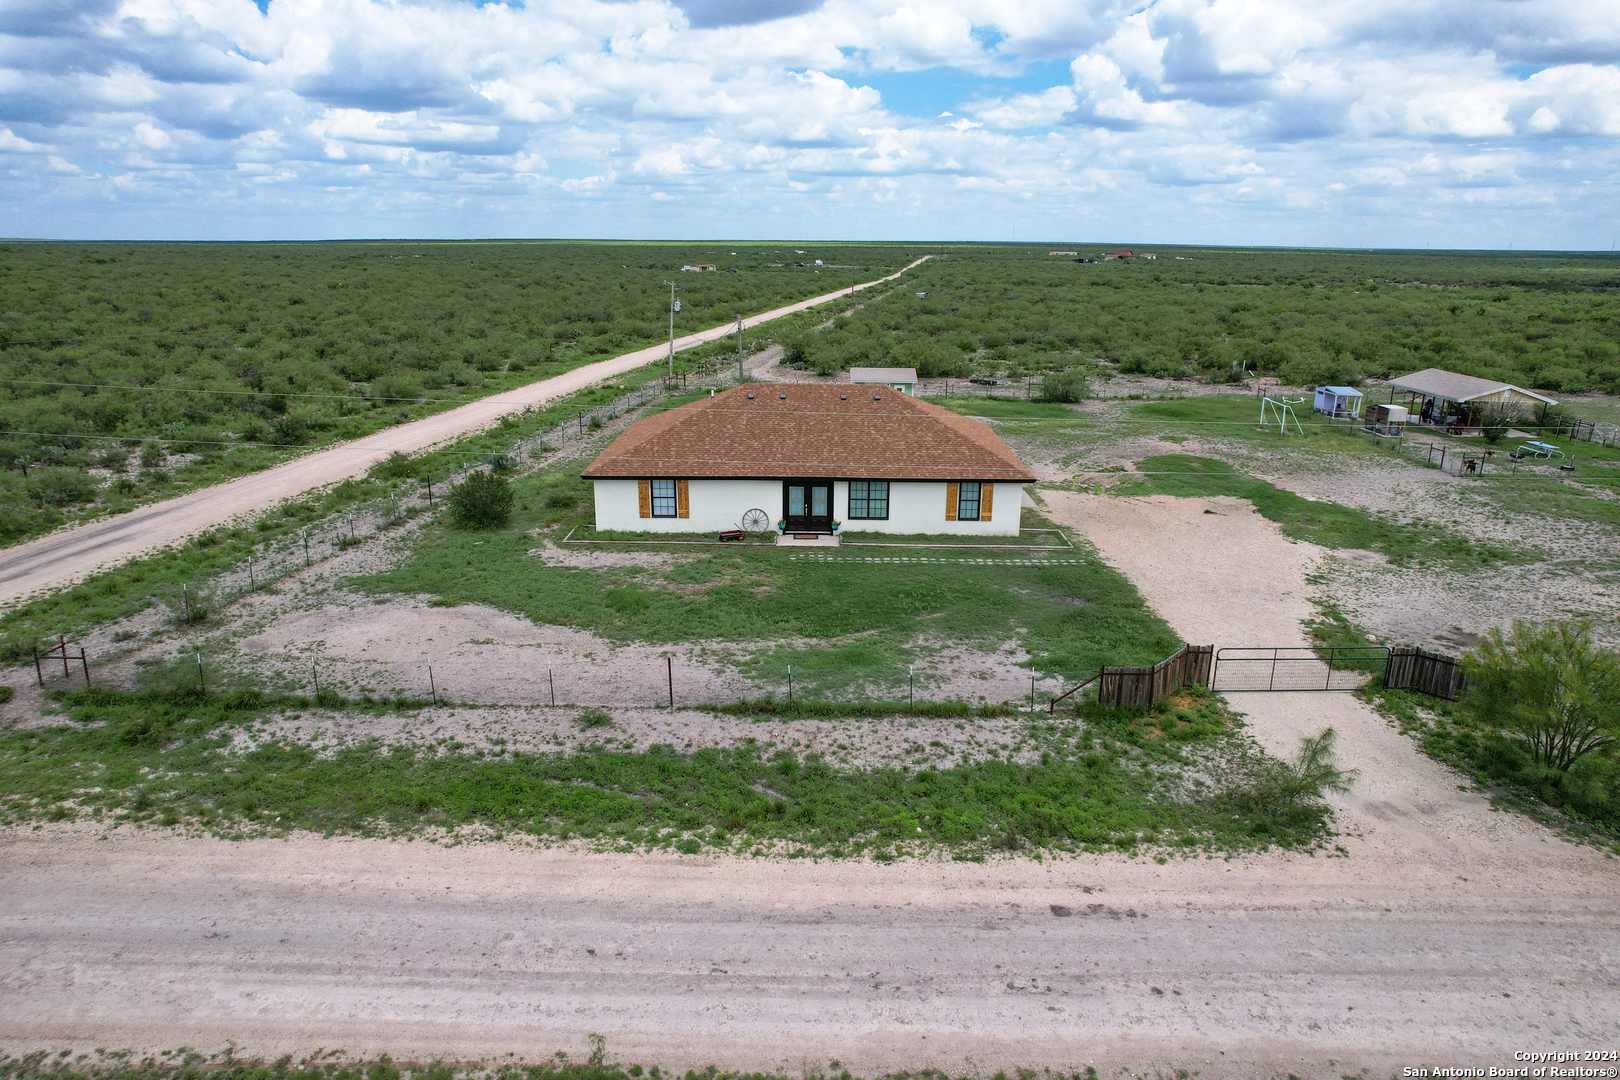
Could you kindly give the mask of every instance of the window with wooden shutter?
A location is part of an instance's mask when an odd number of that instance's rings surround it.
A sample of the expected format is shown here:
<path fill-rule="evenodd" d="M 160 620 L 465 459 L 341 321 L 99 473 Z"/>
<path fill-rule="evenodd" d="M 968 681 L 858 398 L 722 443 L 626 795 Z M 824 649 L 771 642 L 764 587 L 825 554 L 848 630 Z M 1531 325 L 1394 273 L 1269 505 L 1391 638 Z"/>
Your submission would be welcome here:
<path fill-rule="evenodd" d="M 677 483 L 677 517 L 682 518 L 690 518 L 689 494 L 689 484 L 687 479 L 680 479 Z"/>
<path fill-rule="evenodd" d="M 988 482 L 981 485 L 981 503 L 979 520 L 988 521 L 992 519 L 993 509 L 993 495 L 994 485 Z"/>
<path fill-rule="evenodd" d="M 955 482 L 948 482 L 946 486 L 946 511 L 945 518 L 948 522 L 957 520 L 957 516 L 959 492 L 959 485 Z"/>
<path fill-rule="evenodd" d="M 651 502 L 651 482 L 647 479 L 640 479 L 638 483 L 639 515 L 642 519 L 652 517 Z"/>

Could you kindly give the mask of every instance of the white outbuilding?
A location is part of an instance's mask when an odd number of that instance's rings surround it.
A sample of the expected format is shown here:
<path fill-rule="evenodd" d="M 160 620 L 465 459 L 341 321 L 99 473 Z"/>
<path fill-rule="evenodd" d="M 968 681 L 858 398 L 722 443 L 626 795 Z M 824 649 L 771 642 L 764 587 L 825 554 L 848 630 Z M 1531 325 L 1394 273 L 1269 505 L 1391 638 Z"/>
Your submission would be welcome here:
<path fill-rule="evenodd" d="M 850 383 L 860 385 L 884 385 L 907 394 L 916 394 L 917 374 L 915 368 L 903 367 L 851 367 L 850 372 Z"/>
<path fill-rule="evenodd" d="M 1037 479 L 988 425 L 880 385 L 751 383 L 636 421 L 581 473 L 594 485 L 596 529 L 674 533 L 722 531 L 740 527 L 752 509 L 792 533 L 828 533 L 837 521 L 847 530 L 899 534 L 1019 535 L 1024 485 Z"/>
<path fill-rule="evenodd" d="M 1363 401 L 1363 394 L 1354 388 L 1343 386 L 1318 386 L 1315 391 L 1314 411 L 1339 419 L 1355 419 L 1361 416 Z"/>

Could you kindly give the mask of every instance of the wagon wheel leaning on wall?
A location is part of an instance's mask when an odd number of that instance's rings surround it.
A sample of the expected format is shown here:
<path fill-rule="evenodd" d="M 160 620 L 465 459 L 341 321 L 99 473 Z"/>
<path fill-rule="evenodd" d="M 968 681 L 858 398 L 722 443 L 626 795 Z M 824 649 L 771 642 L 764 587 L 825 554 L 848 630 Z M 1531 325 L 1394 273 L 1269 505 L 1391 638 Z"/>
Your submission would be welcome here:
<path fill-rule="evenodd" d="M 743 531 L 753 533 L 763 533 L 769 530 L 770 520 L 765 511 L 759 508 L 754 508 L 745 512 L 742 516 L 739 526 Z"/>

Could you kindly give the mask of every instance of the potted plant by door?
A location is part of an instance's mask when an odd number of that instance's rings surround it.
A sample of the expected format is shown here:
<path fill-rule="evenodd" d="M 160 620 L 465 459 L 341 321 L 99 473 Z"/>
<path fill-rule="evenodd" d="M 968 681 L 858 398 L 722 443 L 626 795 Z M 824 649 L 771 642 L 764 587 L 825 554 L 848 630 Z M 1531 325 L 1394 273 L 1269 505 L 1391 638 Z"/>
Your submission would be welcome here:
<path fill-rule="evenodd" d="M 785 533 L 786 523 L 784 519 L 779 519 L 776 525 L 779 531 Z"/>
<path fill-rule="evenodd" d="M 835 520 L 831 522 L 831 531 L 836 534 L 841 526 L 841 522 Z"/>

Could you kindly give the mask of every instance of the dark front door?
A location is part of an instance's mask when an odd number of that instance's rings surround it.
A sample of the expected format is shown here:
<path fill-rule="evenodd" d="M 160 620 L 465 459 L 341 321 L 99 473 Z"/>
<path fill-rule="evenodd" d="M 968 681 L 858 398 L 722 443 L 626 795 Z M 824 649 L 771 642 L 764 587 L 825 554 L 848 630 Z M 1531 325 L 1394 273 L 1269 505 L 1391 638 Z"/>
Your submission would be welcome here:
<path fill-rule="evenodd" d="M 786 532 L 831 532 L 833 482 L 814 480 L 785 481 L 784 499 Z"/>

